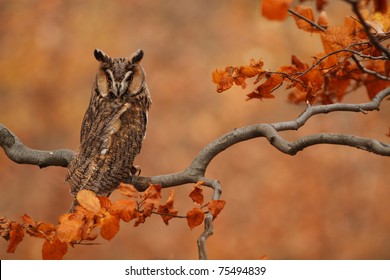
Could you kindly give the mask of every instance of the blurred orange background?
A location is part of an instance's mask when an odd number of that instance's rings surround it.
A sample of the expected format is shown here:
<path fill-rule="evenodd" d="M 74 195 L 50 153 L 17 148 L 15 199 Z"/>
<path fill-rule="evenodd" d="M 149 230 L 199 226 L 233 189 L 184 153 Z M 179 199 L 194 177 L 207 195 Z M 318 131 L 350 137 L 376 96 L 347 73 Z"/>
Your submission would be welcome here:
<path fill-rule="evenodd" d="M 234 128 L 250 124 L 276 122 L 294 119 L 305 107 L 287 103 L 287 91 L 279 88 L 276 99 L 246 102 L 245 94 L 251 92 L 252 84 L 245 90 L 235 88 L 220 94 L 215 93 L 216 85 L 211 82 L 211 72 L 218 67 L 247 64 L 251 58 L 262 58 L 267 68 L 275 70 L 282 65 L 289 64 L 292 53 L 309 62 L 310 57 L 322 50 L 319 37 L 298 30 L 291 18 L 283 22 L 270 22 L 260 16 L 260 1 L 205 1 L 143 0 L 121 1 L 64 1 L 54 0 L 36 1 L 0 1 L 0 122 L 10 129 L 29 147 L 46 150 L 62 148 L 77 149 L 81 122 L 88 103 L 97 63 L 93 56 L 93 48 L 100 48 L 112 56 L 128 56 L 140 47 L 145 51 L 143 62 L 153 99 L 147 135 L 141 154 L 136 160 L 145 176 L 175 172 L 185 168 L 204 145 Z M 263 139 L 255 139 L 234 146 L 214 158 L 206 175 L 221 181 L 223 189 L 222 199 L 227 201 L 226 207 L 214 223 L 216 233 L 206 242 L 210 259 L 258 259 L 265 255 L 270 259 L 390 259 L 390 159 L 348 147 L 323 145 L 309 148 L 293 157 L 282 154 Z M 194 259 L 198 258 L 196 243 L 202 227 L 190 231 L 185 220 L 175 219 L 167 227 L 157 215 L 138 227 L 122 223 L 120 232 L 111 242 L 98 238 L 99 245 L 70 247 L 65 259 Z M 19 165 L 11 161 L 0 150 L 0 215 L 16 220 L 25 213 L 37 220 L 56 223 L 59 216 L 69 209 L 71 198 L 68 185 L 64 181 L 67 169 L 57 167 L 39 168 L 35 166 Z M 286 138 L 292 140 L 304 135 L 322 132 L 348 133 L 389 142 L 385 134 L 389 128 L 390 102 L 384 101 L 379 112 L 371 112 L 367 115 L 352 113 L 335 113 L 314 117 L 299 131 L 282 133 Z M 42 240 L 26 236 L 14 254 L 6 254 L 7 241 L 0 239 L 0 259 L 41 259 Z M 183 215 L 194 206 L 188 196 L 192 185 L 176 187 L 176 207 Z M 349 7 L 341 1 L 330 1 L 327 10 L 331 25 L 341 23 Z M 344 102 L 367 102 L 367 97 L 363 89 L 346 97 Z M 170 190 L 164 190 L 164 200 L 168 195 Z M 121 197 L 114 193 L 113 200 Z"/>

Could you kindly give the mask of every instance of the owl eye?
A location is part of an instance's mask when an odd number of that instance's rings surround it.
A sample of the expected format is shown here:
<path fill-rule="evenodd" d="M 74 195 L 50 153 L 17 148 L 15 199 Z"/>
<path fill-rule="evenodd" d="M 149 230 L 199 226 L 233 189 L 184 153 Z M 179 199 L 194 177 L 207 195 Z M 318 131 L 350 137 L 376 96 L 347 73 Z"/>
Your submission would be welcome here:
<path fill-rule="evenodd" d="M 126 73 L 122 81 L 122 82 L 126 82 L 128 83 L 132 82 L 133 78 L 134 72 L 133 70 L 130 70 L 127 72 Z"/>
<path fill-rule="evenodd" d="M 131 74 L 129 75 L 124 79 L 128 82 L 131 82 L 133 79 L 133 75 Z"/>
<path fill-rule="evenodd" d="M 107 69 L 103 72 L 105 72 L 106 80 L 108 83 L 112 83 L 113 81 L 113 74 L 111 70 L 109 69 Z"/>

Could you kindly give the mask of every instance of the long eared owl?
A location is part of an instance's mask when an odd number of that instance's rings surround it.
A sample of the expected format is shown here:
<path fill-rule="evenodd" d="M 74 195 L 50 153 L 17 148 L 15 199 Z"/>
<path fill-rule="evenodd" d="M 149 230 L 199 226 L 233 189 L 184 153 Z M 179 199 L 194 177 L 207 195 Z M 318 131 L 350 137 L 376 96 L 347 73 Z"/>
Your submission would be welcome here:
<path fill-rule="evenodd" d="M 148 109 L 151 105 L 151 97 L 145 81 L 145 74 L 140 62 L 143 57 L 143 51 L 139 50 L 130 57 L 122 58 L 112 58 L 99 49 L 95 49 L 94 55 L 100 64 L 93 86 L 90 101 L 82 123 L 80 139 L 80 147 L 77 155 L 68 167 L 69 171 L 67 179 L 71 186 L 71 192 L 74 197 L 82 189 L 92 190 L 99 195 L 108 195 L 118 187 L 119 183 L 125 181 L 131 177 L 134 171 L 133 162 L 135 157 L 139 154 L 146 131 Z"/>

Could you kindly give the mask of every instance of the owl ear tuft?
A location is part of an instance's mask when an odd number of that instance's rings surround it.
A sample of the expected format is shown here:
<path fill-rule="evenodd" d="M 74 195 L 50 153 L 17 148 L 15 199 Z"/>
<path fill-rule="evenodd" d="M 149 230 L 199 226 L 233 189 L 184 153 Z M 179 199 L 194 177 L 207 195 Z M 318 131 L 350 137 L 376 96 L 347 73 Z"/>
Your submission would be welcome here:
<path fill-rule="evenodd" d="M 95 57 L 98 61 L 107 63 L 109 62 L 111 58 L 105 53 L 101 50 L 99 49 L 95 49 L 94 51 L 94 55 Z"/>
<path fill-rule="evenodd" d="M 136 51 L 130 59 L 130 60 L 132 64 L 139 63 L 142 59 L 144 54 L 143 50 L 140 49 Z"/>

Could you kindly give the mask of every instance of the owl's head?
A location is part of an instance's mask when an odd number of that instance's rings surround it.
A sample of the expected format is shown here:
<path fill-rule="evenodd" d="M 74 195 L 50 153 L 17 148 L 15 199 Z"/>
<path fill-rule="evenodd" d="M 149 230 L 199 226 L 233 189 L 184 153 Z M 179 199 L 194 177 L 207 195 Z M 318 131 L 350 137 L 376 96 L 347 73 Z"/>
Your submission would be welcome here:
<path fill-rule="evenodd" d="M 95 48 L 94 53 L 95 58 L 100 62 L 100 66 L 96 78 L 98 93 L 102 98 L 112 100 L 120 100 L 124 101 L 137 95 L 143 91 L 145 76 L 142 66 L 139 64 L 143 57 L 143 51 L 141 50 L 136 51 L 132 56 L 121 58 L 112 58 L 101 50 Z"/>

